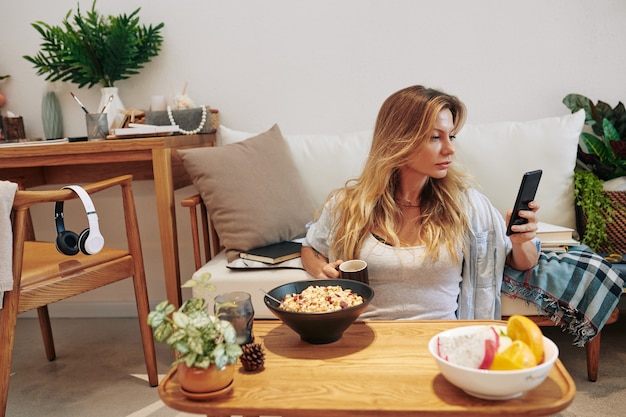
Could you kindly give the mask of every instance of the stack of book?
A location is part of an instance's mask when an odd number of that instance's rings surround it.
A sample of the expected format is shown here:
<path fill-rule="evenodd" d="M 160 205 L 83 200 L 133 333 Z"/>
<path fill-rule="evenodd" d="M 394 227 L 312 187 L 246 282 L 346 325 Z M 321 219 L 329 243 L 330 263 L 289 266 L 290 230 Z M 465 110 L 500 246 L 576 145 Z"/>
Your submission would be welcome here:
<path fill-rule="evenodd" d="M 171 135 L 178 132 L 180 130 L 178 125 L 165 125 L 161 126 L 130 123 L 129 127 L 113 129 L 113 134 L 108 136 L 107 139 L 126 138 L 148 137 L 155 136 L 164 136 Z"/>
<path fill-rule="evenodd" d="M 538 222 L 537 238 L 540 240 L 542 250 L 547 251 L 566 252 L 570 246 L 575 246 L 580 245 L 580 242 L 574 238 L 574 229 L 542 222 Z"/>
<path fill-rule="evenodd" d="M 301 247 L 302 247 L 301 242 L 287 241 L 277 243 L 252 249 L 240 253 L 240 258 L 256 261 L 268 264 L 277 264 L 282 262 L 300 257 Z"/>

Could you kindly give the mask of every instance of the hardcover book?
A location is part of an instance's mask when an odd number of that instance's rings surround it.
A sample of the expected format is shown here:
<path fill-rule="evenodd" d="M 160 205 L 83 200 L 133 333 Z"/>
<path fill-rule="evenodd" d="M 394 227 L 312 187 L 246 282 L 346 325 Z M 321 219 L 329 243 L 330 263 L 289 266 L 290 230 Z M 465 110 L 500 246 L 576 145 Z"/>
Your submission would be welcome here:
<path fill-rule="evenodd" d="M 301 243 L 290 241 L 284 241 L 278 243 L 256 248 L 240 253 L 240 258 L 252 260 L 270 264 L 275 264 L 299 257 L 300 257 Z"/>
<path fill-rule="evenodd" d="M 573 239 L 573 235 L 574 229 L 546 223 L 542 222 L 538 222 L 537 237 L 543 242 L 571 241 Z"/>
<path fill-rule="evenodd" d="M 566 252 L 570 246 L 577 246 L 581 244 L 573 237 L 574 229 L 546 223 L 538 222 L 537 238 L 541 241 L 541 249 L 545 251 L 562 252 Z"/>

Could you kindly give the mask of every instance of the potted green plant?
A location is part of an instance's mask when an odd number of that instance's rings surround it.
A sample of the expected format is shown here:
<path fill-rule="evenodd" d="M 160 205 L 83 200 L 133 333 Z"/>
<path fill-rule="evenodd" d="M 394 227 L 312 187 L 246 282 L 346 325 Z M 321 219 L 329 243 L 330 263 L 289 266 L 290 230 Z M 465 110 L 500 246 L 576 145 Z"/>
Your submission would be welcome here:
<path fill-rule="evenodd" d="M 562 101 L 573 113 L 581 109 L 585 110 L 587 131 L 583 131 L 580 138 L 583 146 L 579 146 L 577 157 L 577 168 L 574 179 L 575 195 L 579 221 L 578 228 L 581 233 L 582 241 L 594 250 L 604 252 L 615 250 L 624 251 L 611 235 L 609 225 L 614 222 L 615 216 L 626 216 L 626 211 L 623 203 L 626 199 L 623 192 L 604 192 L 604 181 L 626 176 L 626 110 L 621 102 L 613 108 L 602 100 L 594 104 L 592 100 L 580 94 L 568 94 Z M 624 231 L 617 231 L 621 236 Z"/>
<path fill-rule="evenodd" d="M 103 87 L 114 87 L 115 82 L 126 79 L 135 74 L 149 61 L 158 54 L 163 40 L 160 33 L 164 23 L 153 26 L 140 25 L 138 15 L 140 7 L 133 11 L 130 15 L 122 14 L 115 16 L 103 16 L 95 10 L 96 0 L 86 15 L 81 14 L 79 6 L 73 17 L 69 11 L 60 26 L 51 25 L 41 21 L 31 24 L 43 38 L 40 51 L 35 56 L 23 56 L 38 70 L 37 75 L 46 75 L 46 80 L 55 81 L 62 80 L 77 84 L 80 89 L 86 85 L 90 88 L 99 83 Z"/>
<path fill-rule="evenodd" d="M 154 57 L 158 55 L 163 40 L 161 33 L 164 23 L 146 26 L 139 23 L 139 8 L 128 14 L 102 16 L 96 9 L 96 0 L 89 11 L 84 16 L 78 6 L 75 15 L 69 10 L 61 25 L 51 25 L 40 20 L 31 25 L 39 32 L 43 40 L 40 51 L 33 56 L 26 55 L 22 57 L 32 63 L 37 70 L 37 75 L 45 75 L 48 81 L 68 81 L 75 84 L 80 88 L 86 86 L 90 88 L 99 84 L 102 88 L 102 97 L 98 109 L 102 108 L 112 94 L 115 100 L 108 106 L 109 124 L 113 124 L 112 118 L 119 119 L 117 110 L 123 110 L 123 106 L 117 94 L 116 81 L 127 79 L 136 74 Z"/>
<path fill-rule="evenodd" d="M 182 387 L 185 391 L 194 393 L 218 391 L 227 387 L 233 380 L 235 365 L 242 354 L 242 349 L 237 342 L 235 329 L 229 321 L 221 320 L 210 313 L 204 298 L 192 298 L 184 302 L 178 309 L 166 301 L 159 303 L 154 310 L 149 313 L 148 324 L 152 327 L 154 340 L 160 343 L 164 342 L 174 350 L 176 358 L 173 365 L 177 366 L 178 377 Z M 186 287 L 197 287 L 202 291 L 215 291 L 215 286 L 209 283 L 210 274 L 206 273 L 191 279 L 181 286 Z"/>
<path fill-rule="evenodd" d="M 574 174 L 574 194 L 578 212 L 577 220 L 577 227 L 582 234 L 582 242 L 587 245 L 595 251 L 609 245 L 609 236 L 607 228 L 607 222 L 612 222 L 615 211 L 613 201 L 603 190 L 603 181 L 598 178 L 593 172 L 586 170 L 577 170 Z"/>

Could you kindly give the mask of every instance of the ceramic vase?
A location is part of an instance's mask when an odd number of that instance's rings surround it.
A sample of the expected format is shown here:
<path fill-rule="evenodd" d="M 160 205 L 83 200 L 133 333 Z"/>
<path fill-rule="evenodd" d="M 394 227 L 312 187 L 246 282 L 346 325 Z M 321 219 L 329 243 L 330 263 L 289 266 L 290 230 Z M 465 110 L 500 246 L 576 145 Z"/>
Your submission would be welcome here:
<path fill-rule="evenodd" d="M 213 364 L 206 369 L 193 367 L 189 367 L 183 362 L 178 364 L 177 372 L 179 381 L 182 388 L 189 393 L 209 393 L 221 390 L 227 387 L 231 384 L 234 378 L 235 365 L 231 364 L 220 370 Z"/>
<path fill-rule="evenodd" d="M 42 98 L 42 121 L 45 139 L 55 139 L 63 137 L 63 124 L 61 108 L 59 101 L 55 92 L 53 91 L 47 91 Z"/>
<path fill-rule="evenodd" d="M 109 130 L 122 127 L 122 123 L 125 115 L 122 113 L 125 109 L 124 105 L 119 96 L 118 89 L 117 87 L 106 87 L 101 89 L 101 99 L 98 108 L 98 112 L 103 112 L 103 108 L 107 114 Z"/>

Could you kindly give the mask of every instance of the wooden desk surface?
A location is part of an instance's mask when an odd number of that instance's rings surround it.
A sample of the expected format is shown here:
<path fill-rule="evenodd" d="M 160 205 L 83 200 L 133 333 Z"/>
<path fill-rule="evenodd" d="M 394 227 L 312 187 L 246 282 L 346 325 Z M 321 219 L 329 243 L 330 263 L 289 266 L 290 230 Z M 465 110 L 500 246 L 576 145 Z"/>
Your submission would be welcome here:
<path fill-rule="evenodd" d="M 22 182 L 26 188 L 47 184 L 62 184 L 76 181 L 87 182 L 97 181 L 114 176 L 132 173 L 135 180 L 154 179 L 153 162 L 156 152 L 167 152 L 171 150 L 215 145 L 215 134 L 211 134 L 163 136 L 146 138 L 57 143 L 48 143 L 21 145 L 0 148 L 0 179 L 9 179 Z M 178 188 L 190 184 L 189 180 L 176 152 L 170 154 L 174 175 L 174 187 Z"/>
<path fill-rule="evenodd" d="M 208 401 L 192 401 L 183 396 L 173 368 L 159 385 L 159 395 L 167 405 L 180 411 L 215 416 L 245 415 L 266 415 L 287 417 L 354 416 L 377 416 L 453 415 L 476 416 L 494 415 L 503 416 L 538 416 L 554 414 L 566 408 L 573 400 L 576 389 L 572 379 L 559 359 L 543 384 L 519 398 L 505 401 L 491 401 L 474 398 L 449 383 L 439 372 L 435 362 L 427 350 L 427 342 L 435 334 L 446 329 L 459 326 L 502 322 L 460 321 L 383 321 L 357 322 L 350 327 L 339 341 L 325 345 L 313 345 L 302 342 L 294 332 L 279 321 L 254 321 L 254 332 L 257 342 L 263 342 L 266 354 L 265 369 L 255 373 L 246 373 L 242 368 L 236 373 L 232 391 L 222 398 Z"/>

